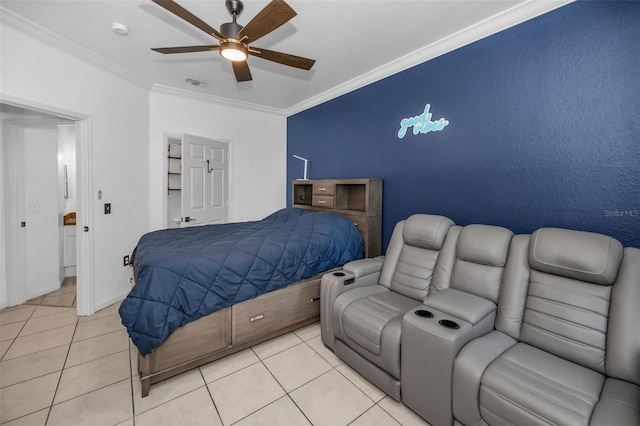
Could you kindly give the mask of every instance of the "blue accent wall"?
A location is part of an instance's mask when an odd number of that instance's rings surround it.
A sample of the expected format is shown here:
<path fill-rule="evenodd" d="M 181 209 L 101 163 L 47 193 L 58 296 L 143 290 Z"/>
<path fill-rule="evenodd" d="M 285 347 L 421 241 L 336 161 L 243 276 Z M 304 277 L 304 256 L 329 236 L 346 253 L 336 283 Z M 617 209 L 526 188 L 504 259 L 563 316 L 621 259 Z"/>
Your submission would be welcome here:
<path fill-rule="evenodd" d="M 640 1 L 580 1 L 564 7 L 290 117 L 288 121 L 287 200 L 291 200 L 291 181 L 302 176 L 303 162 L 290 157 L 293 153 L 309 159 L 309 179 L 371 177 L 384 179 L 383 216 L 383 249 L 387 246 L 395 223 L 415 213 L 443 214 L 459 224 L 482 223 L 504 226 L 518 233 L 530 233 L 539 227 L 552 226 L 604 233 L 619 239 L 626 246 L 640 247 Z M 401 119 L 421 114 L 427 103 L 431 104 L 432 121 L 445 117 L 450 122 L 442 131 L 414 135 L 411 128 L 403 139 L 397 138 Z"/>

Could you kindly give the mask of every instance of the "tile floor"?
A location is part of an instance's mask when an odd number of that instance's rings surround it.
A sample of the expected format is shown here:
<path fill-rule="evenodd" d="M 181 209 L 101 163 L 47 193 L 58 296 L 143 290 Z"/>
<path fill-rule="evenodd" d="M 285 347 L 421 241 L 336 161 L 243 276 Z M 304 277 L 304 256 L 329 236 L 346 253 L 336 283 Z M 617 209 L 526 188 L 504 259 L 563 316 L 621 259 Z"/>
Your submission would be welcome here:
<path fill-rule="evenodd" d="M 76 277 L 66 277 L 59 289 L 50 293 L 31 299 L 26 302 L 27 305 L 48 306 L 71 307 L 76 307 Z"/>
<path fill-rule="evenodd" d="M 120 322 L 116 304 L 88 317 L 77 317 L 75 308 L 23 305 L 0 311 L 0 424 L 9 425 L 201 425 L 423 425 L 427 424 L 406 407 L 390 398 L 333 355 L 321 342 L 319 324 L 313 324 L 152 386 L 149 397 L 140 398 L 140 383 L 135 373 L 136 352 Z"/>

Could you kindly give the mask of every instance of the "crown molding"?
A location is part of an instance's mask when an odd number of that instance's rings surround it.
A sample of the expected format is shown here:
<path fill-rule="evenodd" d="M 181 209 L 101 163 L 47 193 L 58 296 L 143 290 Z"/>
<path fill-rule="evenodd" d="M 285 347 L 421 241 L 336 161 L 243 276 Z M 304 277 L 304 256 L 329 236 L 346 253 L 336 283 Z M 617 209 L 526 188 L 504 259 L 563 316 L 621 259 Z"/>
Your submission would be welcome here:
<path fill-rule="evenodd" d="M 288 117 L 383 79 L 514 26 L 571 3 L 576 0 L 526 0 L 526 1 L 473 25 L 379 67 L 347 82 L 341 84 L 288 108 L 281 109 L 183 89 L 174 88 L 158 84 L 153 84 L 142 77 L 14 13 L 0 6 L 0 22 L 12 27 L 53 47 L 70 54 L 143 88 L 150 91 L 204 101 L 242 109 L 246 109 Z"/>
<path fill-rule="evenodd" d="M 157 84 L 153 84 L 150 92 L 164 94 L 203 101 L 246 110 L 251 110 L 281 116 L 285 116 L 285 112 L 283 109 L 245 102 L 209 94 L 196 92 L 188 90 L 175 88 L 168 86 Z"/>
<path fill-rule="evenodd" d="M 450 52 L 544 14 L 573 2 L 574 0 L 528 0 L 466 28 L 377 68 L 369 72 L 308 99 L 284 110 L 287 117 L 298 113 L 353 91 Z"/>
<path fill-rule="evenodd" d="M 152 85 L 148 81 L 141 76 L 126 69 L 68 40 L 5 8 L 0 5 L 0 22 L 16 29 L 22 33 L 32 37 L 48 45 L 78 58 L 95 66 L 100 69 L 111 73 L 148 91 Z"/>

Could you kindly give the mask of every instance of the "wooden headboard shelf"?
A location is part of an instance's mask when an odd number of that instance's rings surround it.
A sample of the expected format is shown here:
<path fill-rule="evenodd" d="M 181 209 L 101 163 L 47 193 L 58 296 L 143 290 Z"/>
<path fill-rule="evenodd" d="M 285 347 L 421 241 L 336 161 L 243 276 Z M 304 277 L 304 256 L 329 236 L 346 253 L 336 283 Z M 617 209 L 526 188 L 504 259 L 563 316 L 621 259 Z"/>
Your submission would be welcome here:
<path fill-rule="evenodd" d="M 381 227 L 382 223 L 381 219 L 382 209 L 382 179 L 329 179 L 327 180 L 299 180 L 293 181 L 292 194 L 292 206 L 307 209 L 313 211 L 329 211 L 342 214 L 351 218 L 356 225 L 364 241 L 365 257 L 375 257 L 381 255 L 382 239 Z"/>

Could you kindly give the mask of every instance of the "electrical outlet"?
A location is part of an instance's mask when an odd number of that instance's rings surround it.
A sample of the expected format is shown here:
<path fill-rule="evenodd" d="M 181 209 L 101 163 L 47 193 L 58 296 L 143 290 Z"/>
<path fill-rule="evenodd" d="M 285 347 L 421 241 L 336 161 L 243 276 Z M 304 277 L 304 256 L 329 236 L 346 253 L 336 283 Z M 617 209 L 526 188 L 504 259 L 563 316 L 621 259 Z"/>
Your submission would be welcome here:
<path fill-rule="evenodd" d="M 111 203 L 105 203 L 104 206 L 104 214 L 111 214 Z"/>
<path fill-rule="evenodd" d="M 130 257 L 129 255 L 125 255 L 123 258 L 123 266 L 128 266 L 130 263 Z"/>

